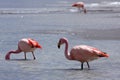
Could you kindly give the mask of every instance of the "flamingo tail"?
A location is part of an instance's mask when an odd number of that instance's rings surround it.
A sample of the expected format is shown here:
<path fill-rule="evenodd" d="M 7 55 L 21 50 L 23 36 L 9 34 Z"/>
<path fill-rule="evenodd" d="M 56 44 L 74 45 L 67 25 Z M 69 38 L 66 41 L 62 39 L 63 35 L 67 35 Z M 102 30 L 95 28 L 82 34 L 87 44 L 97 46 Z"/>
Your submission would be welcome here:
<path fill-rule="evenodd" d="M 103 52 L 103 53 L 98 56 L 100 57 L 109 57 L 109 55 L 105 52 Z"/>

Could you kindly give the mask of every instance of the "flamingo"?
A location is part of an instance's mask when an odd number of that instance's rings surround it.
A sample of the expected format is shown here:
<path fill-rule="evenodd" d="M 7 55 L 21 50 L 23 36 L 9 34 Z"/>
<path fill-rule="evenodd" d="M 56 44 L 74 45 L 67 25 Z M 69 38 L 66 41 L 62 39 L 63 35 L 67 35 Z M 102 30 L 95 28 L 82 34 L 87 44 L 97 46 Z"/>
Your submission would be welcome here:
<path fill-rule="evenodd" d="M 20 52 L 24 52 L 25 60 L 27 59 L 26 56 L 27 51 L 28 52 L 32 52 L 33 58 L 36 59 L 35 55 L 34 54 L 34 50 L 37 48 L 42 48 L 42 46 L 36 41 L 30 38 L 25 38 L 21 39 L 18 43 L 18 49 L 16 50 L 12 50 L 7 53 L 5 57 L 6 60 L 9 60 L 10 59 L 10 55 L 13 53 L 14 54 L 19 54 Z"/>
<path fill-rule="evenodd" d="M 84 8 L 84 3 L 82 2 L 77 2 L 73 4 L 72 3 L 72 7 L 77 7 L 80 12 L 81 7 L 83 10 L 85 14 L 87 11 L 85 7 Z"/>
<path fill-rule="evenodd" d="M 61 45 L 64 44 L 65 44 L 65 49 L 64 54 L 65 52 L 65 57 L 69 60 L 74 60 L 82 62 L 81 63 L 81 70 L 83 70 L 83 63 L 86 62 L 89 70 L 90 68 L 89 63 L 88 62 L 99 58 L 102 57 L 109 57 L 109 55 L 107 53 L 103 52 L 96 48 L 90 46 L 84 45 L 78 45 L 73 47 L 69 53 L 68 50 L 68 42 L 67 38 L 63 37 L 62 39 L 61 37 L 58 43 L 58 47 L 59 49 Z"/>

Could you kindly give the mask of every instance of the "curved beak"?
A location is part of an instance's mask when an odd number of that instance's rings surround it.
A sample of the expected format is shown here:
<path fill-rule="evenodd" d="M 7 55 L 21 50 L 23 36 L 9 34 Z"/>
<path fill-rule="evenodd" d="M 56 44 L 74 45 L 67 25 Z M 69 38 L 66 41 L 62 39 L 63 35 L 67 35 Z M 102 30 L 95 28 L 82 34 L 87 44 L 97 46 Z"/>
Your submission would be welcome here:
<path fill-rule="evenodd" d="M 58 47 L 60 50 L 60 44 L 58 42 Z"/>

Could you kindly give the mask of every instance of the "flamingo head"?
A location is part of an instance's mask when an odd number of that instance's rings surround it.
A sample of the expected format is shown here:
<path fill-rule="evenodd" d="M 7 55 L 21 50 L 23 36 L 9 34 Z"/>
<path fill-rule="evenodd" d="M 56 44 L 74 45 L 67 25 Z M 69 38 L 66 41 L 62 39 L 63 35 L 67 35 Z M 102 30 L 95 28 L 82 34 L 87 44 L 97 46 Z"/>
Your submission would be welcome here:
<path fill-rule="evenodd" d="M 59 49 L 61 45 L 67 42 L 68 42 L 67 38 L 63 37 L 62 39 L 61 37 L 58 43 L 58 47 Z"/>
<path fill-rule="evenodd" d="M 6 60 L 9 60 L 10 58 L 10 52 L 8 52 L 5 57 Z"/>

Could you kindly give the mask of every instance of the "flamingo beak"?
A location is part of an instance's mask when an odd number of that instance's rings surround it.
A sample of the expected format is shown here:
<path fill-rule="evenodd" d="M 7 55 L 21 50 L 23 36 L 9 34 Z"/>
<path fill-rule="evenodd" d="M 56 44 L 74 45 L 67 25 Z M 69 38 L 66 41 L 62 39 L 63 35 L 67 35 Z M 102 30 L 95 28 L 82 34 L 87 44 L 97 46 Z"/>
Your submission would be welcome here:
<path fill-rule="evenodd" d="M 60 44 L 58 42 L 58 47 L 60 50 Z"/>

